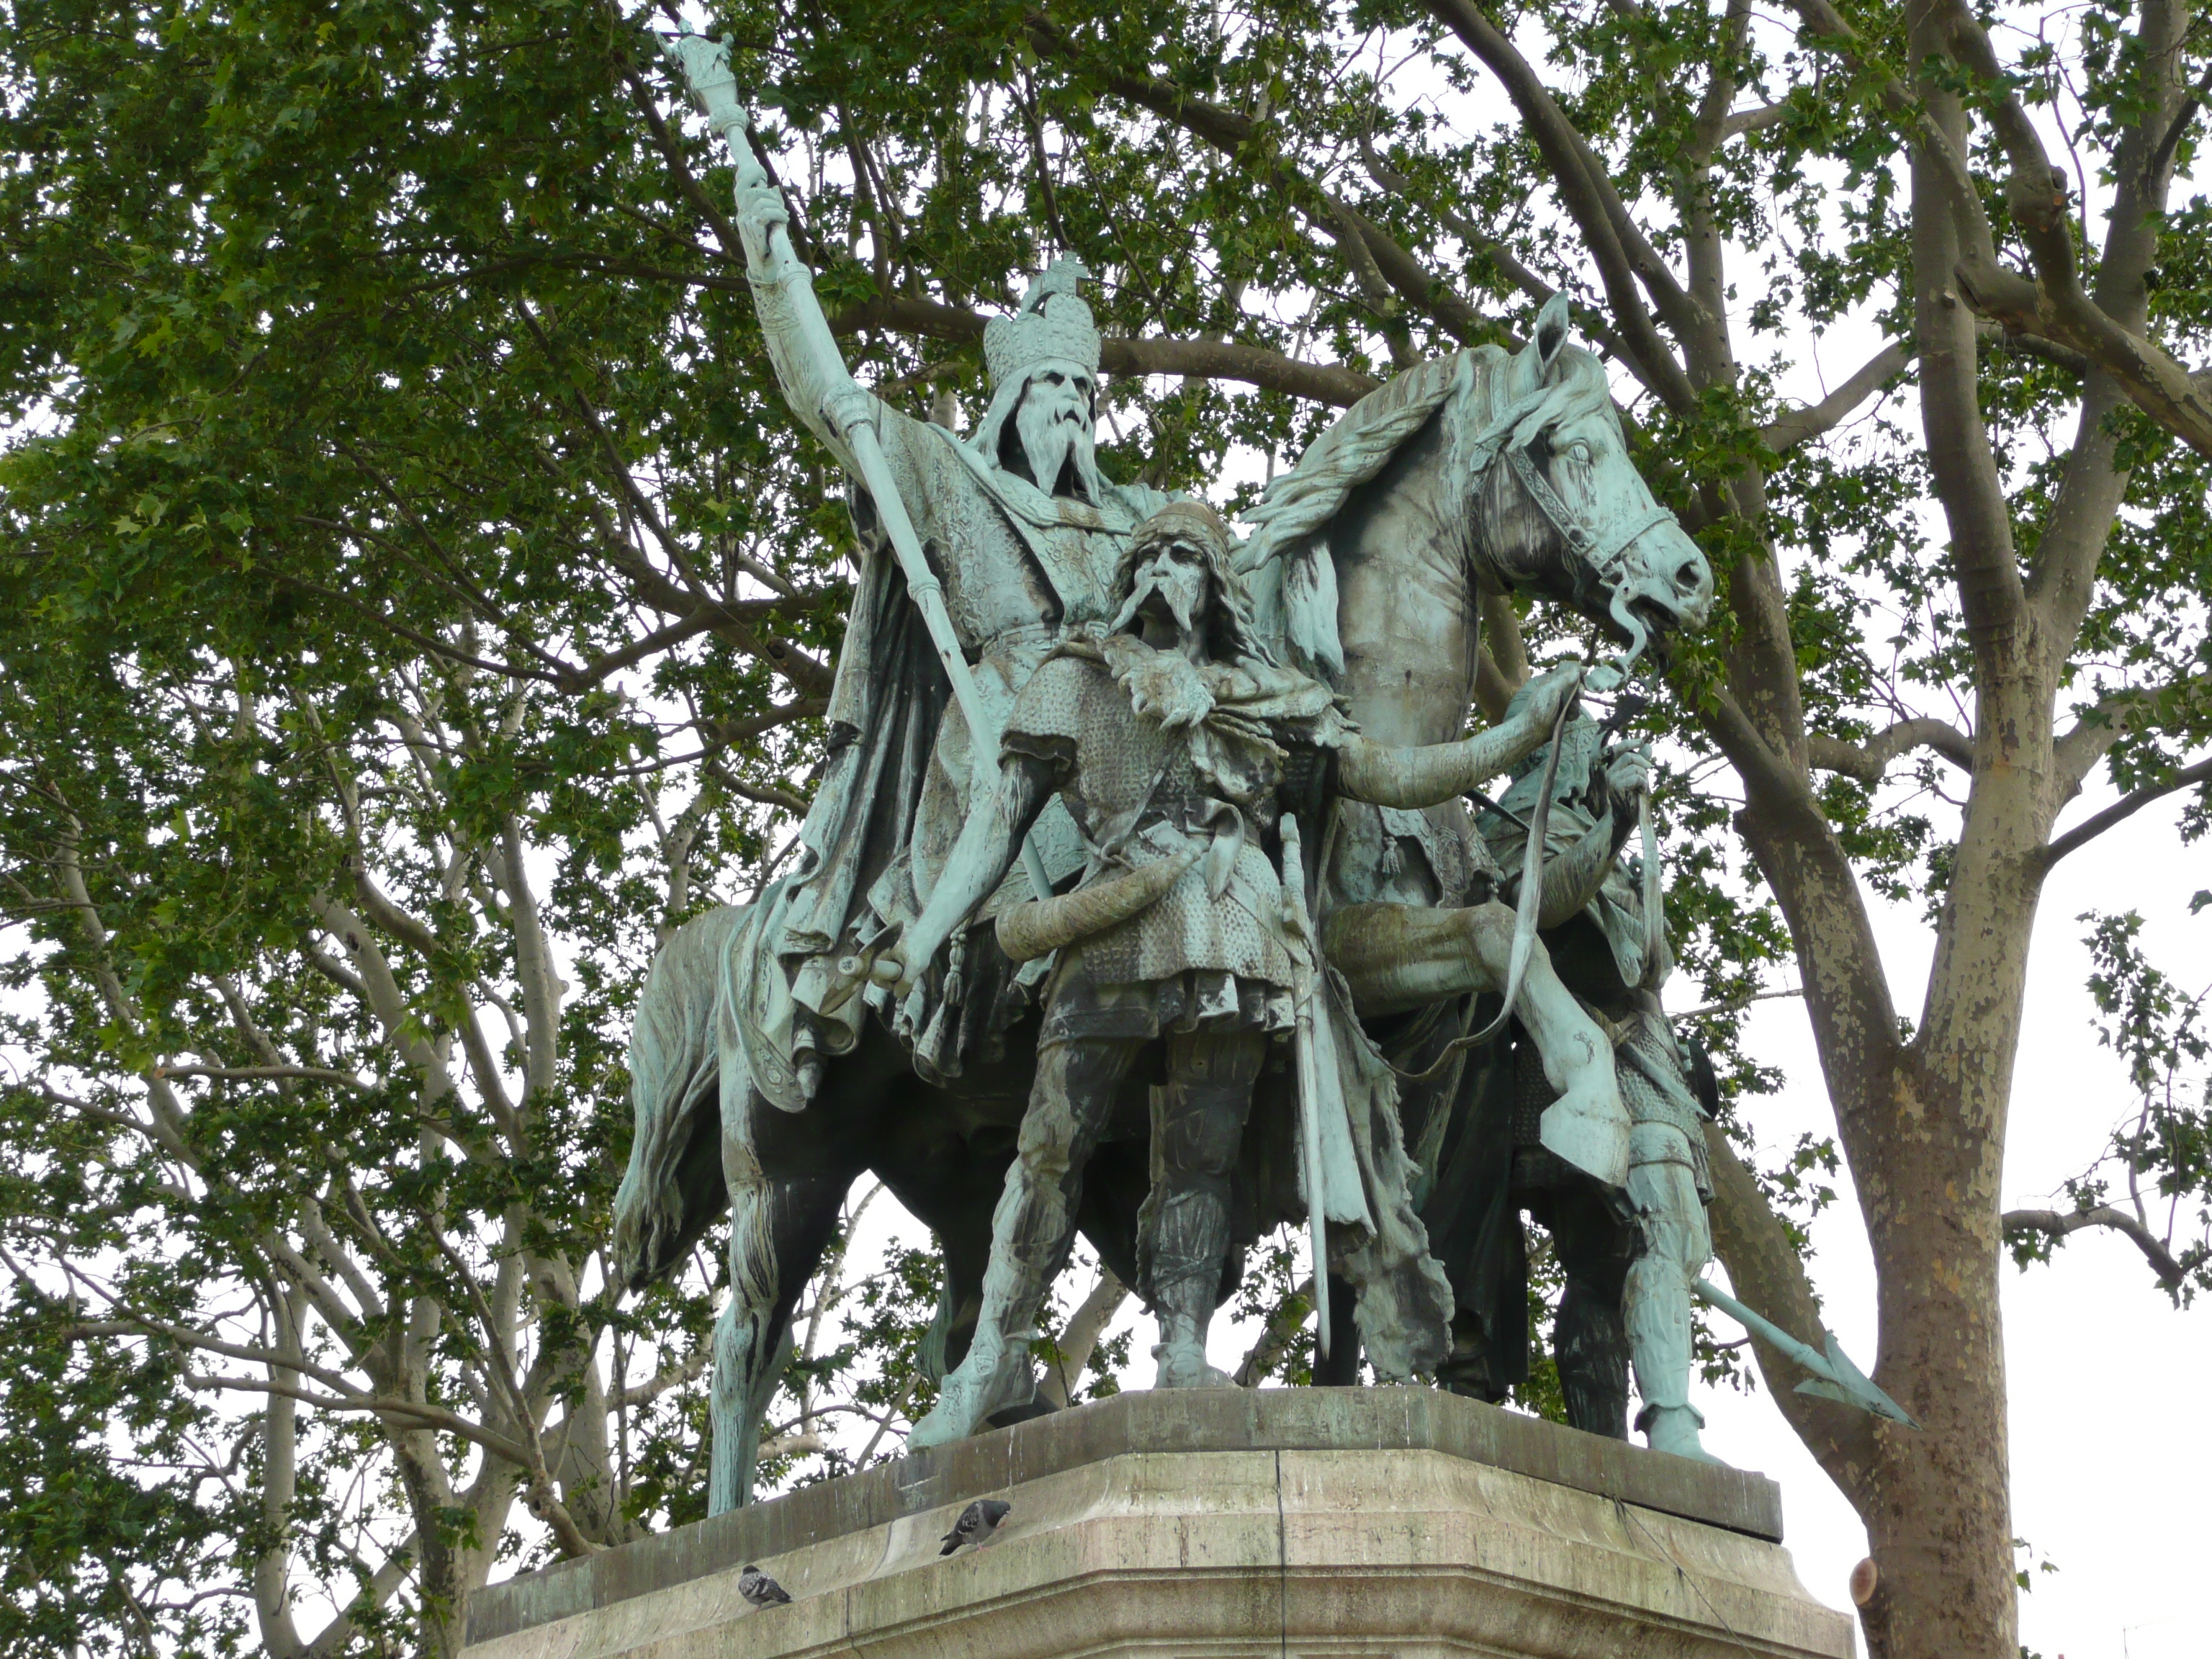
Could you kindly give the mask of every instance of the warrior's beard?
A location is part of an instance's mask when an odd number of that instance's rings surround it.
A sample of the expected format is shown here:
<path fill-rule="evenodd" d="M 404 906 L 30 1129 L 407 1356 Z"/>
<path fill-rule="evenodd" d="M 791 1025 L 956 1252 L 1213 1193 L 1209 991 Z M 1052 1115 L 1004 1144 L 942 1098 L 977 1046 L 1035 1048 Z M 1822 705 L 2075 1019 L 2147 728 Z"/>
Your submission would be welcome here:
<path fill-rule="evenodd" d="M 1086 499 L 1096 499 L 1095 440 L 1087 422 L 1063 404 L 1041 404 L 1034 397 L 1024 398 L 1015 411 L 1014 425 L 1033 482 L 1049 494 L 1059 494 L 1065 471 L 1073 493 Z"/>
<path fill-rule="evenodd" d="M 1158 594 L 1173 618 L 1180 635 L 1188 638 L 1194 630 L 1199 598 L 1207 577 L 1201 569 L 1153 564 L 1144 567 L 1135 574 L 1131 595 L 1110 626 L 1109 632 L 1120 632 L 1137 618 L 1149 599 Z"/>

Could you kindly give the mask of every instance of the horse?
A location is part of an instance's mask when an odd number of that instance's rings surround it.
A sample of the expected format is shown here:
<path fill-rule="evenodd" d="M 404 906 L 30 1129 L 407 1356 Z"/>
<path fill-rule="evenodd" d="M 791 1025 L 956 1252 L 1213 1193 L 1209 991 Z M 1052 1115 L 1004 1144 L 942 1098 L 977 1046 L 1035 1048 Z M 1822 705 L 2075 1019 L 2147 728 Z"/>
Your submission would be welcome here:
<path fill-rule="evenodd" d="M 815 1095 L 803 1113 L 776 1111 L 750 1085 L 731 1010 L 729 976 L 734 945 L 754 907 L 726 904 L 678 927 L 655 954 L 641 993 L 629 1053 L 636 1133 L 615 1206 L 614 1254 L 619 1277 L 635 1291 L 669 1273 L 727 1206 L 730 1293 L 714 1328 L 711 1371 L 709 1513 L 749 1502 L 761 1423 L 786 1360 L 792 1312 L 819 1265 L 854 1181 L 871 1173 L 938 1237 L 945 1271 L 939 1306 L 923 1346 L 923 1370 L 939 1375 L 963 1357 L 979 1310 L 993 1212 L 1012 1153 L 1035 1062 L 1035 1016 L 1013 1026 L 1000 1056 L 967 1067 L 951 1085 L 931 1085 L 915 1074 L 907 1047 L 872 1017 L 852 1052 L 828 1060 Z M 1139 1085 L 1116 1113 L 1115 1139 L 1094 1162 L 1079 1212 L 1081 1229 L 1106 1267 L 1127 1284 L 1136 1278 L 1135 1214 L 1149 1185 L 1148 1158 L 1140 1142 L 1148 1109 Z"/>
<path fill-rule="evenodd" d="M 1566 604 L 1632 645 L 1702 623 L 1713 587 L 1704 556 L 1650 494 L 1629 458 L 1601 364 L 1570 341 L 1565 303 L 1553 302 L 1521 352 L 1480 346 L 1408 370 L 1351 409 L 1264 497 L 1239 562 L 1285 652 L 1337 684 L 1364 731 L 1389 744 L 1426 744 L 1459 736 L 1474 698 L 1483 594 L 1526 592 Z M 1035 1016 L 1006 1032 L 1002 1052 L 936 1085 L 917 1078 L 909 1053 L 880 1018 L 870 1017 L 854 1050 L 823 1060 L 819 1086 L 803 1112 L 775 1110 L 750 1085 L 732 1007 L 731 975 L 750 911 L 727 906 L 689 922 L 657 954 L 642 994 L 630 1051 L 635 1133 L 615 1206 L 614 1255 L 622 1279 L 638 1289 L 670 1273 L 728 1203 L 731 1291 L 714 1337 L 710 1513 L 749 1502 L 759 1428 L 797 1299 L 818 1266 L 852 1182 L 872 1172 L 940 1240 L 946 1279 L 926 1355 L 933 1368 L 957 1363 L 976 1314 L 992 1211 L 1010 1160 L 1035 1061 Z M 1134 1077 L 1085 1180 L 1078 1223 L 1107 1268 L 1133 1283 L 1135 1215 L 1148 1185 L 1145 1083 Z M 1484 985 L 1497 941 L 1480 917 L 1431 937 L 1420 1001 L 1436 1002 Z M 1339 836 L 1323 899 L 1393 892 L 1388 836 Z M 1472 833 L 1430 813 L 1401 837 L 1443 865 Z M 1352 1381 L 1340 1343 L 1328 1378 Z M 974 933 L 971 951 L 996 949 L 987 927 Z M 1407 892 L 1414 906 L 1453 896 Z"/>
<path fill-rule="evenodd" d="M 1655 502 L 1629 460 L 1601 366 L 1568 342 L 1566 305 L 1555 298 L 1521 353 L 1483 348 L 1407 370 L 1324 434 L 1247 519 L 1259 526 L 1239 558 L 1292 659 L 1338 686 L 1368 735 L 1407 746 L 1448 740 L 1463 729 L 1480 656 L 1480 594 L 1528 592 L 1601 620 L 1637 656 L 1648 643 L 1702 626 L 1712 600 L 1711 569 L 1694 544 Z M 1620 1279 L 1634 1250 L 1594 1173 L 1589 1137 L 1554 1136 L 1556 1110 L 1542 1113 L 1542 1143 L 1564 1156 L 1515 1158 L 1516 1094 L 1614 1093 L 1610 1047 L 1538 946 L 1512 1009 L 1523 1025 L 1447 1064 L 1465 1026 L 1497 1014 L 1511 972 L 1511 934 L 1503 907 L 1462 891 L 1472 825 L 1457 803 L 1417 821 L 1342 804 L 1322 902 L 1329 960 L 1348 978 L 1356 1007 L 1401 1074 L 1401 1122 L 1419 1173 L 1422 1218 L 1461 1301 L 1446 1386 L 1495 1400 L 1527 1352 L 1518 1202 L 1551 1230 L 1567 1280 L 1556 1346 L 1571 1422 L 1594 1432 L 1625 1436 L 1626 1342 L 1620 1328 Z M 1589 1056 L 1578 1085 L 1558 1075 L 1561 1050 Z"/>

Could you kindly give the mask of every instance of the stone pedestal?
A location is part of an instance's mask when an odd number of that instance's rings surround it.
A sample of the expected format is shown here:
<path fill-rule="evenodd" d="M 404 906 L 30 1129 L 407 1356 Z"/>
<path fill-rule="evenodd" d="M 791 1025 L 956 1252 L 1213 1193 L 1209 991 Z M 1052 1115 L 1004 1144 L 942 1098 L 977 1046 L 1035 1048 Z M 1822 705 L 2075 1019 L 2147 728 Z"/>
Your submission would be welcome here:
<path fill-rule="evenodd" d="M 1851 1659 L 1852 1621 L 1808 1596 L 1780 1544 L 1779 1494 L 1763 1477 L 1649 1452 L 1423 1389 L 1133 1393 L 831 1481 L 628 1547 L 488 1588 L 471 1599 L 465 1659 L 796 1659 L 855 1650 L 889 1659 L 1446 1659 L 1446 1656 L 1814 1656 Z M 939 1539 L 976 1496 L 1005 1498 L 1013 1509 L 992 1544 L 940 1559 Z M 753 1560 L 793 1597 L 791 1605 L 756 1611 L 738 1596 L 738 1568 Z"/>

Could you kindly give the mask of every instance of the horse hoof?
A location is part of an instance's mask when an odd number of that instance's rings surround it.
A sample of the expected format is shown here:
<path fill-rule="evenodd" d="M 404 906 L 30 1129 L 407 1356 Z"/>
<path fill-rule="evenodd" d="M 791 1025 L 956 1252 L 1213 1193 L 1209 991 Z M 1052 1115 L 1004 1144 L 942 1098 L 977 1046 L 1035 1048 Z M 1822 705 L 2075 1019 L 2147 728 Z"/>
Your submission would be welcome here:
<path fill-rule="evenodd" d="M 909 1432 L 906 1445 L 909 1451 L 953 1443 L 981 1431 L 993 1414 L 1010 1411 L 1034 1398 L 1035 1380 L 1027 1369 L 1025 1354 L 1006 1353 L 1002 1365 L 990 1373 L 972 1367 L 977 1354 L 971 1349 L 969 1359 L 946 1378 L 935 1407 Z"/>
<path fill-rule="evenodd" d="M 914 1425 L 907 1438 L 906 1446 L 909 1452 L 927 1449 L 956 1443 L 969 1437 L 970 1431 L 967 1425 L 949 1417 L 940 1404 Z"/>

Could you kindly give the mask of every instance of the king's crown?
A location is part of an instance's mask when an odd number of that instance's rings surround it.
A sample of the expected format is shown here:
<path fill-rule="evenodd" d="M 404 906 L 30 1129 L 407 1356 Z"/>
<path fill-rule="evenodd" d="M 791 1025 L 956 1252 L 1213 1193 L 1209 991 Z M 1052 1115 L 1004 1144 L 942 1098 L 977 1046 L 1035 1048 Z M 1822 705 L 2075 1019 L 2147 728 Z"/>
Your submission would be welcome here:
<path fill-rule="evenodd" d="M 983 341 L 986 366 L 994 386 L 1005 385 L 1045 360 L 1068 361 L 1095 374 L 1100 363 L 1100 338 L 1087 303 L 1079 295 L 1076 285 L 1089 274 L 1075 258 L 1062 256 L 1032 284 L 1014 316 L 993 319 L 986 326 Z"/>

